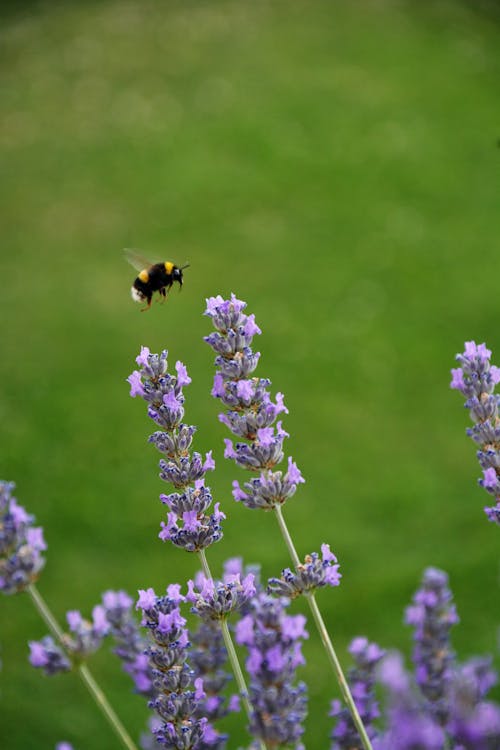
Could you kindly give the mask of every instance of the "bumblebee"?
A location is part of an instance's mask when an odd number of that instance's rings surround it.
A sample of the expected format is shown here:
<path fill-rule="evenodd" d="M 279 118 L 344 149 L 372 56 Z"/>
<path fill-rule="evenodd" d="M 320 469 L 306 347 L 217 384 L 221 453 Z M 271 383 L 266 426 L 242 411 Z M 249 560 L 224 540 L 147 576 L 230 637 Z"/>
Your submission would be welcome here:
<path fill-rule="evenodd" d="M 189 264 L 179 267 L 170 261 L 152 263 L 143 258 L 134 251 L 126 249 L 125 254 L 127 259 L 139 272 L 131 288 L 131 295 L 134 301 L 139 302 L 143 302 L 147 301 L 147 305 L 141 311 L 148 310 L 151 305 L 154 292 L 158 292 L 163 301 L 174 282 L 178 282 L 180 289 L 183 283 L 183 270 L 189 266 Z"/>

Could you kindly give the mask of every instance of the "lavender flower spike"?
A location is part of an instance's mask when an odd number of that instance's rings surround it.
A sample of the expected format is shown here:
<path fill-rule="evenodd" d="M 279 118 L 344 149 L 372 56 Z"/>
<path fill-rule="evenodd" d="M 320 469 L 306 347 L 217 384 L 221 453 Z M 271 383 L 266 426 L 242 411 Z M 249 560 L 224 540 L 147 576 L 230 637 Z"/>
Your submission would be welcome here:
<path fill-rule="evenodd" d="M 37 579 L 45 561 L 42 554 L 47 548 L 43 535 L 42 527 L 34 527 L 34 516 L 27 513 L 23 507 L 19 505 L 13 495 L 15 484 L 11 482 L 0 481 L 0 591 L 6 594 L 18 593 L 24 590 Z"/>
<path fill-rule="evenodd" d="M 215 360 L 216 370 L 212 395 L 220 400 L 226 409 L 218 417 L 239 440 L 235 446 L 231 440 L 226 439 L 225 457 L 233 459 L 240 467 L 260 474 L 241 488 L 238 482 L 233 483 L 233 495 L 237 501 L 242 501 L 248 508 L 270 510 L 284 504 L 295 492 L 298 484 L 305 481 L 295 463 L 289 458 L 287 472 L 272 470 L 284 457 L 283 444 L 288 435 L 277 418 L 282 413 L 288 413 L 282 394 L 278 393 L 274 403 L 268 389 L 270 381 L 264 378 L 249 377 L 255 369 L 260 355 L 252 352 L 251 345 L 254 335 L 261 333 L 253 316 L 244 314 L 245 303 L 237 300 L 233 293 L 228 301 L 219 296 L 208 299 L 205 314 L 211 318 L 216 331 L 204 339 L 218 355 Z"/>
<path fill-rule="evenodd" d="M 500 525 L 500 419 L 498 413 L 499 396 L 494 393 L 495 386 L 500 382 L 500 368 L 490 364 L 491 352 L 484 343 L 478 345 L 473 341 L 465 342 L 465 352 L 455 356 L 461 366 L 451 370 L 452 376 L 451 387 L 461 392 L 466 398 L 465 405 L 469 410 L 474 427 L 467 429 L 467 434 L 480 446 L 477 455 L 484 476 L 478 482 L 495 500 L 495 505 L 484 509 L 489 520 Z"/>
<path fill-rule="evenodd" d="M 355 667 L 349 671 L 348 678 L 352 694 L 364 725 L 371 740 L 377 735 L 372 722 L 379 716 L 379 709 L 374 690 L 375 680 L 375 669 L 385 653 L 377 644 L 368 642 L 366 638 L 358 637 L 351 642 L 349 650 L 355 661 Z M 336 722 L 331 737 L 333 742 L 330 750 L 355 750 L 362 747 L 360 739 L 349 712 L 337 699 L 332 702 L 330 715 L 336 718 Z"/>
<path fill-rule="evenodd" d="M 294 572 L 289 568 L 284 569 L 280 578 L 270 578 L 268 582 L 268 590 L 272 593 L 292 599 L 304 593 L 311 593 L 316 589 L 326 585 L 339 586 L 341 576 L 335 555 L 331 552 L 328 544 L 321 545 L 322 557 L 316 551 L 305 557 L 304 563 L 299 564 Z"/>
<path fill-rule="evenodd" d="M 194 675 L 187 662 L 188 634 L 185 627 L 186 621 L 180 613 L 179 605 L 185 599 L 179 592 L 179 585 L 170 585 L 164 597 L 157 597 L 153 589 L 141 590 L 136 607 L 143 611 L 143 625 L 148 629 L 154 643 L 147 649 L 153 681 L 154 696 L 149 704 L 157 713 L 163 722 L 154 731 L 157 743 L 172 750 L 193 750 L 199 748 L 205 733 L 209 729 L 208 720 L 204 718 L 196 718 L 197 707 L 205 697 L 201 678 L 194 679 Z"/>
<path fill-rule="evenodd" d="M 144 652 L 149 641 L 140 632 L 139 625 L 132 612 L 133 600 L 125 591 L 106 591 L 102 596 L 102 605 L 109 628 L 109 633 L 115 641 L 116 645 L 113 651 L 122 661 L 124 670 L 132 677 L 137 692 L 148 697 L 152 696 L 152 677 L 148 659 Z"/>
<path fill-rule="evenodd" d="M 308 638 L 303 615 L 287 615 L 288 599 L 272 597 L 261 592 L 252 599 L 249 612 L 236 625 L 236 642 L 247 647 L 249 654 L 246 665 L 251 676 L 250 693 L 253 709 L 250 727 L 253 736 L 262 740 L 266 747 L 302 750 L 301 737 L 304 731 L 303 724 L 307 711 L 307 689 L 303 682 L 296 683 L 296 669 L 304 663 L 301 649 L 303 639 Z"/>
<path fill-rule="evenodd" d="M 443 571 L 433 568 L 425 569 L 421 588 L 414 594 L 412 606 L 407 607 L 405 621 L 414 627 L 414 643 L 413 660 L 415 665 L 416 681 L 426 701 L 428 710 L 441 725 L 445 725 L 449 712 L 449 692 L 455 657 L 451 647 L 449 633 L 452 626 L 458 622 L 458 618 L 455 607 L 452 603 L 452 594 L 448 586 L 448 576 Z"/>
<path fill-rule="evenodd" d="M 185 366 L 179 361 L 175 364 L 176 374 L 168 374 L 167 351 L 152 355 L 147 347 L 142 347 L 140 355 L 136 359 L 140 369 L 134 371 L 128 380 L 131 387 L 130 396 L 141 396 L 148 405 L 148 415 L 161 429 L 153 433 L 149 439 L 164 456 L 159 462 L 161 479 L 171 484 L 175 492 L 160 495 L 160 499 L 169 509 L 166 522 L 162 522 L 159 537 L 164 541 L 169 540 L 175 545 L 188 551 L 197 552 L 220 540 L 223 536 L 221 522 L 226 517 L 216 502 L 212 514 L 206 514 L 212 503 L 210 488 L 205 485 L 205 474 L 216 467 L 210 451 L 204 458 L 197 452 L 189 452 L 196 427 L 183 424 L 184 408 L 183 388 L 191 382 Z"/>

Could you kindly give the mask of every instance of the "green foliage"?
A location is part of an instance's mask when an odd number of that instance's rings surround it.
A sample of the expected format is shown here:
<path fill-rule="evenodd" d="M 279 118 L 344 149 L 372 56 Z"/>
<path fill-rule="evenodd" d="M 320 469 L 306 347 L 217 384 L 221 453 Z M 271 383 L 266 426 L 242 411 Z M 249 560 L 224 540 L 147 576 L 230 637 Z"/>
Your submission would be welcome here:
<path fill-rule="evenodd" d="M 272 517 L 236 506 L 230 494 L 232 479 L 245 477 L 222 457 L 224 430 L 211 397 L 212 355 L 202 340 L 210 325 L 202 316 L 205 297 L 235 291 L 262 326 L 260 375 L 270 377 L 289 407 L 287 446 L 307 480 L 284 512 L 302 554 L 328 541 L 341 562 L 342 586 L 318 597 L 344 664 L 346 643 L 356 634 L 410 652 L 409 634 L 401 623 L 402 612 L 428 564 L 447 570 L 462 620 L 454 641 L 460 656 L 495 650 L 498 530 L 483 517 L 484 492 L 474 484 L 479 473 L 459 397 L 448 389 L 449 370 L 465 339 L 486 340 L 500 365 L 498 279 L 500 271 L 498 193 L 498 25 L 491 6 L 480 4 L 301 0 L 272 2 L 116 1 L 93 3 L 42 3 L 4 8 L 0 32 L 2 97 L 0 206 L 3 216 L 0 477 L 17 482 L 17 497 L 45 528 L 49 561 L 38 586 L 60 618 L 71 607 L 88 613 L 105 588 L 162 587 L 193 575 L 194 559 L 156 539 L 163 510 L 158 501 L 157 455 L 145 440 L 152 430 L 141 403 L 129 400 L 126 381 L 141 343 L 185 362 L 194 381 L 187 391 L 187 421 L 198 425 L 196 449 L 213 449 L 218 465 L 211 487 L 227 515 L 225 538 L 209 555 L 215 572 L 226 557 L 244 553 L 247 562 L 261 561 L 266 577 L 290 564 Z M 26 641 L 46 633 L 24 596 L 1 600 L 1 747 L 52 749 L 58 739 L 72 740 L 77 750 L 112 748 L 114 739 L 75 677 L 46 680 L 28 666 Z M 182 293 L 142 314 L 128 296 L 135 272 L 122 261 L 121 247 L 139 247 L 146 255 L 190 263 Z M 336 691 L 314 635 L 306 647 L 312 702 L 305 745 L 326 748 L 328 702 Z M 91 666 L 132 733 L 137 737 L 147 712 L 112 658 L 99 654 Z"/>

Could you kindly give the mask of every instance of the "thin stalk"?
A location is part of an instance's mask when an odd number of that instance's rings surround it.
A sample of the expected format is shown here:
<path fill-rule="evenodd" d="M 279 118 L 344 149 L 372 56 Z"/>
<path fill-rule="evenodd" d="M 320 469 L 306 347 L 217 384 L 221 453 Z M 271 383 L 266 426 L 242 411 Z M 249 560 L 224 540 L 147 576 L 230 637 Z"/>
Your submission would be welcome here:
<path fill-rule="evenodd" d="M 111 726 L 123 745 L 128 750 L 137 750 L 137 747 L 116 714 L 86 665 L 82 664 L 75 668 L 80 677 L 94 699 L 97 705 Z M 49 629 L 67 653 L 67 649 L 63 632 L 45 601 L 34 584 L 30 584 L 27 589 L 36 608 Z M 71 658 L 71 654 L 67 655 Z"/>
<path fill-rule="evenodd" d="M 228 655 L 238 687 L 239 693 L 248 718 L 251 722 L 254 709 L 249 699 L 249 695 L 245 680 L 238 658 L 231 636 L 226 619 L 220 619 L 221 630 L 225 645 Z M 214 580 L 209 567 L 204 550 L 200 550 L 199 553 L 205 575 L 209 579 Z M 262 739 L 258 740 L 261 750 L 266 750 L 266 746 Z"/>
<path fill-rule="evenodd" d="M 315 598 L 314 593 L 310 592 L 305 594 L 321 639 L 327 653 L 329 660 L 337 679 L 343 698 L 351 714 L 352 718 L 365 750 L 372 750 L 372 746 L 354 701 L 349 687 L 331 640 Z M 295 566 L 299 565 L 300 561 L 282 513 L 282 509 L 279 505 L 274 507 L 277 520 L 286 545 L 288 549 L 294 565 Z"/>

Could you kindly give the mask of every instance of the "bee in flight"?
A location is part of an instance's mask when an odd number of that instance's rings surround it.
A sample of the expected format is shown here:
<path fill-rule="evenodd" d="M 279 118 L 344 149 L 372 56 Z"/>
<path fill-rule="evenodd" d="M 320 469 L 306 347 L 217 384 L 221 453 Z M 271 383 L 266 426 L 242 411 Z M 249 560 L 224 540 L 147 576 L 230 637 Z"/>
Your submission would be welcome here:
<path fill-rule="evenodd" d="M 161 298 L 165 299 L 174 282 L 178 282 L 181 289 L 183 282 L 183 270 L 189 266 L 189 264 L 179 267 L 170 261 L 153 263 L 147 260 L 134 251 L 129 249 L 124 250 L 128 262 L 140 272 L 132 284 L 131 291 L 131 295 L 135 302 L 143 302 L 147 301 L 147 305 L 140 311 L 144 311 L 150 308 L 154 292 L 158 291 Z"/>

